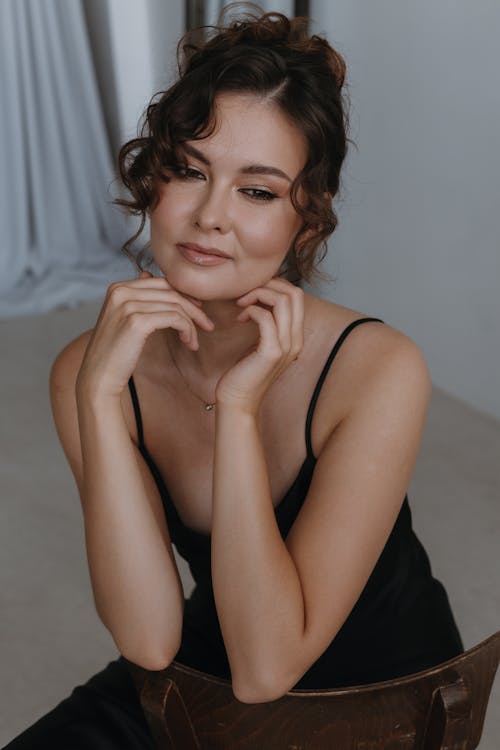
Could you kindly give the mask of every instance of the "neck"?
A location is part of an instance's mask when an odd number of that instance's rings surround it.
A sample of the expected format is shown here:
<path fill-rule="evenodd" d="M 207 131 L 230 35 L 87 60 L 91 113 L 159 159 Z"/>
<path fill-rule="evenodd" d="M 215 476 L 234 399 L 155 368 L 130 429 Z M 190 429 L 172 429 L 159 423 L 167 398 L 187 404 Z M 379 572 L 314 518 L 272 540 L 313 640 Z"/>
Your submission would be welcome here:
<path fill-rule="evenodd" d="M 252 348 L 257 346 L 260 339 L 259 326 L 252 320 L 242 323 L 235 318 L 245 309 L 233 303 L 212 301 L 205 301 L 201 308 L 215 324 L 213 331 L 206 331 L 196 325 L 199 349 L 195 351 L 187 347 L 179 338 L 177 331 L 170 329 L 165 330 L 169 349 L 183 375 L 194 383 L 199 382 L 216 384 L 222 375 L 244 357 Z"/>

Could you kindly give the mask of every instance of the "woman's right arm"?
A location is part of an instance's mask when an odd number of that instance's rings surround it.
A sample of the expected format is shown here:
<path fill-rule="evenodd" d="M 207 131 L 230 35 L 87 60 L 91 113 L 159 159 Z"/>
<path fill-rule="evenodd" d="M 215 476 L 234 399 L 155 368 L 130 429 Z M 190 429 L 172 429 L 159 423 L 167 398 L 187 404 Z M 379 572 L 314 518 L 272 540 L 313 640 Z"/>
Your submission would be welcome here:
<path fill-rule="evenodd" d="M 57 432 L 78 487 L 84 519 L 85 537 L 89 570 L 97 613 L 112 636 L 120 652 L 129 660 L 147 669 L 157 670 L 165 668 L 172 660 L 180 647 L 184 601 L 183 591 L 158 490 L 149 469 L 129 433 L 123 414 L 119 389 L 98 388 L 88 373 L 97 371 L 92 365 L 92 354 L 85 356 L 93 339 L 98 361 L 103 359 L 95 329 L 71 342 L 56 358 L 50 374 L 51 403 Z M 187 320 L 175 325 L 189 330 Z M 84 358 L 87 372 L 82 376 Z"/>

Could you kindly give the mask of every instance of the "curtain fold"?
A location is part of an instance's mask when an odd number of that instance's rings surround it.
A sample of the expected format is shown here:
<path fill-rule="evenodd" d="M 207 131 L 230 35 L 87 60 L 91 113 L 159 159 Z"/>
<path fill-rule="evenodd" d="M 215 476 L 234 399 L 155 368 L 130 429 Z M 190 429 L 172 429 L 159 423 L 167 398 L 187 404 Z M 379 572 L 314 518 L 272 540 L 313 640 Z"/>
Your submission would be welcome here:
<path fill-rule="evenodd" d="M 3 0 L 0 4 L 0 178 L 0 318 L 44 312 L 60 305 L 74 306 L 84 301 L 100 298 L 113 279 L 134 277 L 134 268 L 120 251 L 121 243 L 135 230 L 111 200 L 118 193 L 107 139 L 81 0 Z"/>

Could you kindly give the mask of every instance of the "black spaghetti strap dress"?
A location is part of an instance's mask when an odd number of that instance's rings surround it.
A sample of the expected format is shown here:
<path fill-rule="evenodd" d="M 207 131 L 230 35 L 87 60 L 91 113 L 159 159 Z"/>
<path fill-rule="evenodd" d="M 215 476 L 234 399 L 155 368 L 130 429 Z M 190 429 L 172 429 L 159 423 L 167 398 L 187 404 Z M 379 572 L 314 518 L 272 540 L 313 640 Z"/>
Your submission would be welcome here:
<path fill-rule="evenodd" d="M 463 652 L 464 648 L 445 589 L 440 581 L 433 577 L 428 555 L 412 528 L 412 519 L 407 495 L 405 495 L 400 511 L 384 548 L 359 598 L 340 630 L 321 656 L 311 666 L 294 687 L 300 689 L 327 688 L 371 683 L 407 675 L 441 663 Z M 84 684 L 79 686 L 54 709 L 7 745 L 5 750 L 25 750 L 37 748 L 101 748 L 111 750 L 154 747 L 125 659 L 120 656 Z M 211 577 L 210 547 L 211 537 L 193 530 L 183 523 L 172 502 L 165 484 L 146 447 L 138 397 L 134 381 L 131 376 L 129 386 L 137 423 L 139 448 L 151 471 L 160 492 L 172 541 L 180 555 L 188 562 L 196 586 L 185 603 L 182 640 L 176 661 L 226 679 L 232 678 L 215 606 Z M 377 318 L 368 317 L 355 320 L 345 328 L 328 356 L 311 398 L 305 425 L 306 458 L 294 482 L 275 509 L 276 520 L 283 538 L 287 535 L 307 494 L 316 461 L 311 445 L 311 425 L 316 402 L 329 369 L 344 340 L 356 326 L 369 321 L 384 322 Z"/>

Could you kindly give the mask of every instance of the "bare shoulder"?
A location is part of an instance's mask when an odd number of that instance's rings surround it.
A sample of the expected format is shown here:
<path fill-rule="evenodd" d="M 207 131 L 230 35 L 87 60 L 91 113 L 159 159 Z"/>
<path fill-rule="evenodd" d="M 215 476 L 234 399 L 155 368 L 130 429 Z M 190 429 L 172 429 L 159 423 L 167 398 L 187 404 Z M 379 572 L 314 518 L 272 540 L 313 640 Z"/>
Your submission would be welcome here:
<path fill-rule="evenodd" d="M 354 327 L 343 342 L 341 349 L 332 366 L 335 370 L 334 378 L 335 384 L 336 402 L 345 404 L 344 415 L 356 405 L 360 405 L 365 398 L 370 398 L 370 383 L 375 388 L 382 388 L 403 390 L 410 389 L 424 401 L 428 398 L 431 387 L 430 373 L 424 354 L 416 342 L 407 334 L 386 322 L 368 321 Z M 317 313 L 322 323 L 333 331 L 334 341 L 354 321 L 364 318 L 382 318 L 375 313 L 366 313 L 325 300 L 319 300 Z"/>
<path fill-rule="evenodd" d="M 343 358 L 349 360 L 351 365 L 355 363 L 369 367 L 378 366 L 385 361 L 388 354 L 407 359 L 410 366 L 419 362 L 426 367 L 423 353 L 415 341 L 407 334 L 384 321 L 373 320 L 355 327 L 349 336 L 348 354 Z M 377 314 L 364 312 L 340 305 L 327 300 L 316 298 L 320 317 L 322 325 L 328 326 L 331 330 L 342 332 L 350 323 L 360 319 L 369 318 L 380 318 Z"/>
<path fill-rule="evenodd" d="M 50 373 L 50 382 L 51 390 L 59 390 L 74 389 L 77 376 L 86 350 L 94 329 L 89 329 L 76 337 L 66 344 L 56 357 L 52 365 Z"/>
<path fill-rule="evenodd" d="M 56 357 L 52 365 L 50 373 L 50 394 L 53 413 L 59 436 L 64 447 L 64 440 L 66 436 L 62 434 L 64 427 L 59 427 L 65 423 L 72 423 L 74 428 L 76 421 L 76 395 L 75 390 L 78 374 L 88 345 L 94 331 L 94 327 L 85 331 L 66 344 Z M 131 438 L 136 446 L 138 443 L 137 427 L 131 400 L 128 393 L 128 389 L 124 389 L 121 400 L 125 422 Z"/>

